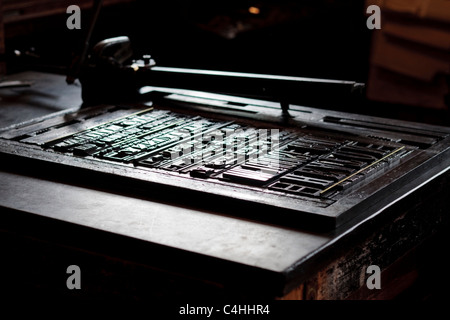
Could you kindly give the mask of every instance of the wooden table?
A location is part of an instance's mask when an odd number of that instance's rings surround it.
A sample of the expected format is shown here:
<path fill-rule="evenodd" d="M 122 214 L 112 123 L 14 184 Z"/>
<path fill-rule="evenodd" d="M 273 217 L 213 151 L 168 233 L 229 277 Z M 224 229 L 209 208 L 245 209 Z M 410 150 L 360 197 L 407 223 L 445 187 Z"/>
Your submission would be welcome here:
<path fill-rule="evenodd" d="M 439 274 L 449 245 L 448 188 L 450 184 L 450 171 L 442 172 L 377 213 L 356 224 L 349 223 L 331 232 L 319 233 L 270 225 L 213 212 L 206 212 L 165 202 L 153 201 L 90 187 L 88 183 L 69 184 L 15 172 L 3 167 L 0 172 L 0 201 L 3 265 L 8 275 L 5 288 L 11 296 L 36 298 L 107 299 L 148 301 L 152 299 L 214 299 L 256 299 L 262 301 L 281 299 L 348 299 L 435 298 L 447 294 L 448 281 Z M 80 86 L 68 87 L 61 76 L 28 72 L 11 78 L 36 81 L 31 88 L 4 90 L 0 93 L 0 123 L 2 127 L 66 108 L 80 106 Z M 67 290 L 67 268 L 76 264 L 81 268 L 82 290 Z M 370 275 L 366 271 L 371 264 L 381 267 L 381 289 L 368 290 L 366 282 Z"/>

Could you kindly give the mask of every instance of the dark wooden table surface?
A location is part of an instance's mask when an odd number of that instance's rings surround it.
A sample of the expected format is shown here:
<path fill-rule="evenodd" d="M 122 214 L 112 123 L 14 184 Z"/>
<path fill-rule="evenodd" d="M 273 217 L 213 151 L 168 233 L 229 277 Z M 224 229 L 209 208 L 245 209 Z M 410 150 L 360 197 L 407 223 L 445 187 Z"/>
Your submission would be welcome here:
<path fill-rule="evenodd" d="M 152 201 L 92 188 L 88 184 L 68 184 L 17 173 L 2 166 L 0 173 L 0 208 L 3 266 L 11 276 L 6 279 L 6 290 L 12 295 L 36 297 L 62 297 L 81 299 L 145 300 L 151 298 L 190 298 L 217 299 L 221 298 L 302 299 L 434 299 L 446 296 L 448 282 L 440 270 L 448 250 L 449 211 L 448 188 L 450 181 L 449 171 L 443 172 L 364 221 L 347 224 L 331 232 L 319 233 L 287 228 L 179 206 L 165 202 Z M 10 76 L 10 80 L 29 80 L 35 83 L 29 88 L 4 89 L 0 91 L 0 127 L 5 127 L 68 108 L 77 108 L 81 105 L 80 86 L 67 86 L 62 76 L 29 72 Z M 82 273 L 82 290 L 67 290 L 68 265 L 78 265 Z M 368 290 L 366 283 L 369 276 L 366 271 L 371 264 L 381 267 L 381 289 Z"/>

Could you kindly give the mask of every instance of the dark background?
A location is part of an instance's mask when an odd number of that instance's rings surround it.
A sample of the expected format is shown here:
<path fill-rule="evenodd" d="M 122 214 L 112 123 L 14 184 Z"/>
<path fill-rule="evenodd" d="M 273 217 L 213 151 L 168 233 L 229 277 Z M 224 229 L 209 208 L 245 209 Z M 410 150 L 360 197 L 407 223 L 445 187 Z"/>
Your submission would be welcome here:
<path fill-rule="evenodd" d="M 366 4 L 364 0 L 233 0 L 225 1 L 187 0 L 156 1 L 140 0 L 117 0 L 116 4 L 104 6 L 101 11 L 90 42 L 90 48 L 103 39 L 120 36 L 127 36 L 131 39 L 135 59 L 144 54 L 151 54 L 159 66 L 261 73 L 355 81 L 365 83 L 370 87 L 369 73 L 372 38 L 376 31 L 369 30 L 366 25 Z M 91 19 L 92 11 L 87 5 L 94 1 L 82 0 L 72 2 L 83 4 L 81 16 L 82 30 L 68 30 L 65 23 L 70 15 L 65 13 L 65 5 L 70 2 L 61 0 L 59 13 L 31 19 L 23 19 L 5 24 L 5 37 L 7 70 L 10 74 L 22 71 L 33 70 L 65 74 L 73 59 L 81 52 Z M 305 105 L 404 120 L 450 126 L 450 112 L 448 108 L 442 109 L 408 105 L 402 101 L 392 102 L 384 97 L 376 101 L 365 99 L 354 104 L 341 109 L 329 103 L 331 98 L 323 105 Z M 249 12 L 250 7 L 259 7 L 260 13 L 256 15 Z M 320 97 L 327 97 L 327 92 L 319 92 Z M 21 52 L 21 56 L 17 57 L 14 50 Z M 410 79 L 399 77 L 408 84 Z M 450 101 L 450 94 L 443 100 Z M 425 83 L 423 89 L 432 85 Z M 417 86 L 410 93 L 416 93 Z M 13 0 L 3 0 L 5 4 Z"/>
<path fill-rule="evenodd" d="M 333 1 L 329 0 L 280 1 L 204 1 L 171 1 L 157 2 L 140 0 L 132 2 L 103 8 L 93 34 L 91 46 L 105 38 L 125 35 L 130 37 L 136 54 L 149 53 L 154 57 L 158 65 L 292 75 L 360 81 L 364 83 L 367 78 L 370 32 L 366 27 L 364 0 Z M 88 30 L 91 10 L 82 10 L 82 30 L 68 30 L 66 26 L 67 14 L 46 17 L 10 26 L 11 31 L 7 35 L 6 44 L 8 60 L 8 69 L 10 73 L 33 67 L 63 73 L 73 57 L 81 50 L 83 39 Z M 39 59 L 18 59 L 13 56 L 13 49 L 38 55 Z M 249 13 L 250 6 L 260 8 L 260 14 L 256 15 Z"/>

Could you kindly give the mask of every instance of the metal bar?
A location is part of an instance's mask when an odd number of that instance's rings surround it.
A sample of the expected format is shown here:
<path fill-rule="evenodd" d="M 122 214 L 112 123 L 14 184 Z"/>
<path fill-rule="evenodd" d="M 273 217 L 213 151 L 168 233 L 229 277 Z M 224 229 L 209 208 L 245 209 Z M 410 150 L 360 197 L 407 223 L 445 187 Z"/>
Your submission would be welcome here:
<path fill-rule="evenodd" d="M 324 190 L 319 193 L 322 194 L 341 184 L 342 183 L 358 174 L 363 172 L 364 171 L 377 164 L 391 156 L 395 154 L 404 149 L 405 149 L 404 145 L 403 147 L 397 149 L 391 153 L 380 159 L 363 168 L 347 177 L 343 179 Z"/>
<path fill-rule="evenodd" d="M 69 70 L 67 75 L 66 82 L 70 84 L 74 83 L 75 79 L 78 77 L 80 70 L 83 65 L 87 55 L 89 47 L 90 40 L 96 23 L 102 6 L 103 0 L 94 0 L 93 7 L 93 12 L 94 12 L 89 28 L 83 47 L 82 51 L 80 55 L 77 60 L 75 60 L 72 66 Z"/>

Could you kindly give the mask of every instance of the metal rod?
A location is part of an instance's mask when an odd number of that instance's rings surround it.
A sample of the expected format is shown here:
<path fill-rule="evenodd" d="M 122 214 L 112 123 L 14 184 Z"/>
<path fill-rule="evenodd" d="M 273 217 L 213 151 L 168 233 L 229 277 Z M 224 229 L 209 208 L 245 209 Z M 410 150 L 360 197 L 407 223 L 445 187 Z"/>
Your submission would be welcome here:
<path fill-rule="evenodd" d="M 89 47 L 90 40 L 97 21 L 102 6 L 103 0 L 93 0 L 93 11 L 94 13 L 90 23 L 89 29 L 85 39 L 82 51 L 80 56 L 74 60 L 73 64 L 69 70 L 65 81 L 69 84 L 73 84 L 78 77 L 81 66 L 83 65 L 86 58 Z"/>

